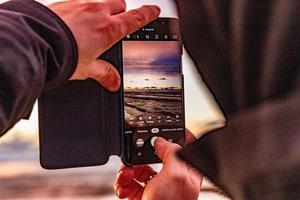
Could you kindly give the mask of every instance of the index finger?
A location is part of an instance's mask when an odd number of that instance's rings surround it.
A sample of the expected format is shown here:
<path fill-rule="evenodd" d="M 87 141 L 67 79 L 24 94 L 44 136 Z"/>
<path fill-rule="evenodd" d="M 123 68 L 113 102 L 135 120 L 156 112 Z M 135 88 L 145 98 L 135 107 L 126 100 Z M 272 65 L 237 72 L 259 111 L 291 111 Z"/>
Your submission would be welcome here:
<path fill-rule="evenodd" d="M 108 8 L 108 12 L 113 15 L 118 14 L 125 11 L 126 9 L 126 4 L 125 0 L 103 0 L 102 3 Z"/>
<path fill-rule="evenodd" d="M 127 35 L 132 33 L 158 18 L 160 13 L 160 9 L 158 6 L 154 5 L 145 5 L 141 7 L 136 9 L 135 9 L 113 16 L 116 21 L 117 21 L 119 26 L 118 30 L 119 30 L 115 36 L 117 41 Z"/>

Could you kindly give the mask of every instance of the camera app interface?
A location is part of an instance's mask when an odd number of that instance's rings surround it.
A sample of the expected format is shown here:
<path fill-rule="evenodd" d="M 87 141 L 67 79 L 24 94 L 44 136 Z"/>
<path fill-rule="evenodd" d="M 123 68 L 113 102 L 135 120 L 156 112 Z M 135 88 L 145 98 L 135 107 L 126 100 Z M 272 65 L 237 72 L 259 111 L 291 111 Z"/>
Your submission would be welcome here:
<path fill-rule="evenodd" d="M 150 133 L 148 134 L 158 133 L 163 136 L 164 133 L 181 132 L 184 130 L 184 123 L 182 86 L 181 57 L 179 41 L 123 41 L 123 55 L 124 99 L 125 133 Z"/>

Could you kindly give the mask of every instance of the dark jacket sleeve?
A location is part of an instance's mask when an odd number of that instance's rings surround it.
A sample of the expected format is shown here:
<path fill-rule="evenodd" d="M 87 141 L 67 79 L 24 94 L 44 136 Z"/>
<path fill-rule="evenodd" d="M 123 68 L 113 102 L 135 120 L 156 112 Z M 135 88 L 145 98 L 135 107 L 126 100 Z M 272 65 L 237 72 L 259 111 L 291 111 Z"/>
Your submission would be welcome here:
<path fill-rule="evenodd" d="M 222 188 L 235 199 L 273 199 L 300 199 L 300 156 L 299 152 L 300 138 L 300 49 L 300 2 L 283 0 L 273 1 L 219 1 L 177 0 L 180 13 L 182 33 L 184 42 L 188 51 L 195 62 L 203 78 L 219 103 L 227 119 L 227 127 L 208 134 L 186 147 L 179 155 L 183 159 L 207 176 L 216 184 Z"/>
<path fill-rule="evenodd" d="M 254 108 L 246 109 L 234 115 L 228 117 L 228 125 L 223 129 L 215 131 L 206 135 L 193 144 L 186 147 L 183 152 L 180 152 L 180 156 L 219 186 L 236 200 L 244 199 L 255 200 L 300 199 L 300 158 L 299 154 L 300 138 L 299 116 L 300 112 L 300 92 L 298 95 L 292 94 L 285 98 L 267 102 Z"/>
<path fill-rule="evenodd" d="M 56 87 L 68 80 L 74 71 L 77 64 L 77 48 L 75 40 L 71 32 L 61 19 L 49 9 L 34 1 L 28 0 L 14 0 L 0 5 L 0 102 L 0 136 L 20 119 L 25 117 L 30 113 L 34 103 L 42 92 Z"/>

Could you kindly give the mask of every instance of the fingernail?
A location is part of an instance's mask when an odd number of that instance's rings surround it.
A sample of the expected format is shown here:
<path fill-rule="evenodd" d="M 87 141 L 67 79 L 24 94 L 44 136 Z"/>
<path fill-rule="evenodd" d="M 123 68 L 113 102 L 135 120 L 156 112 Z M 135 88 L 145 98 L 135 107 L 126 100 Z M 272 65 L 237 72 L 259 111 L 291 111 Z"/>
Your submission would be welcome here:
<path fill-rule="evenodd" d="M 114 79 L 114 80 L 111 87 L 113 88 L 113 91 L 116 91 L 120 88 L 121 82 L 119 78 L 118 78 Z"/>
<path fill-rule="evenodd" d="M 120 189 L 118 187 L 116 192 L 118 197 L 120 197 Z"/>
<path fill-rule="evenodd" d="M 160 13 L 161 9 L 159 6 L 155 5 L 154 6 L 157 10 L 158 11 L 159 11 Z"/>
<path fill-rule="evenodd" d="M 167 140 L 162 137 L 157 137 L 156 142 L 162 143 L 160 142 L 166 142 Z"/>
<path fill-rule="evenodd" d="M 121 82 L 119 77 L 116 73 L 112 72 L 111 73 L 107 75 L 107 79 L 105 80 L 103 84 L 110 90 L 113 91 L 117 91 L 120 87 Z"/>
<path fill-rule="evenodd" d="M 155 147 L 154 146 L 155 142 L 157 144 L 167 141 L 165 139 L 161 137 L 156 137 L 156 136 L 152 138 L 150 142 L 151 142 L 151 146 Z"/>
<path fill-rule="evenodd" d="M 154 147 L 155 140 L 157 139 L 156 135 L 155 137 L 152 137 L 150 142 L 152 147 Z"/>

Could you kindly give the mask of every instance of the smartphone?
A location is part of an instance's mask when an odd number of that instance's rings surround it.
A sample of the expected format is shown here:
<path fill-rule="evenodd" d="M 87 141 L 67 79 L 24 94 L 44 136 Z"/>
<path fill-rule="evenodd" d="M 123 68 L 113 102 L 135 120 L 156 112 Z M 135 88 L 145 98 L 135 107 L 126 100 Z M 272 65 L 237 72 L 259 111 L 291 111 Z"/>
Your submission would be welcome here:
<path fill-rule="evenodd" d="M 169 141 L 183 145 L 185 140 L 185 127 L 183 78 L 182 69 L 182 43 L 180 39 L 179 27 L 179 23 L 178 19 L 170 18 L 160 18 L 130 35 L 127 35 L 122 41 L 122 63 L 123 61 L 122 82 L 123 126 L 123 147 L 122 160 L 127 165 L 148 164 L 161 162 L 155 152 L 154 148 L 151 144 L 151 139 L 156 136 L 162 137 Z"/>

